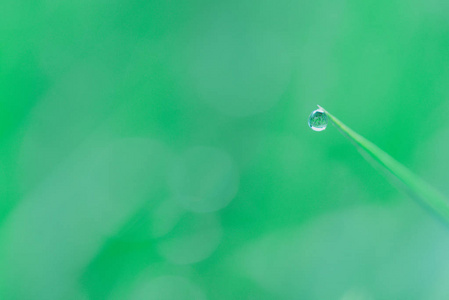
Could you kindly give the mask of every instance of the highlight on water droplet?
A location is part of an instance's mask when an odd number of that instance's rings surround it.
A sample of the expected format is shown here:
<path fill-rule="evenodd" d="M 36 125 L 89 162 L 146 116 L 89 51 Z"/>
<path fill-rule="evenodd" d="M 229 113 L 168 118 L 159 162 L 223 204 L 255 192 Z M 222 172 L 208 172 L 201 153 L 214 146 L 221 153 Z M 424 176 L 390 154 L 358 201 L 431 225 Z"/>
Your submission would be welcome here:
<path fill-rule="evenodd" d="M 320 108 L 311 113 L 308 120 L 308 124 L 311 129 L 315 131 L 321 131 L 325 130 L 328 123 L 328 117 L 324 110 Z"/>

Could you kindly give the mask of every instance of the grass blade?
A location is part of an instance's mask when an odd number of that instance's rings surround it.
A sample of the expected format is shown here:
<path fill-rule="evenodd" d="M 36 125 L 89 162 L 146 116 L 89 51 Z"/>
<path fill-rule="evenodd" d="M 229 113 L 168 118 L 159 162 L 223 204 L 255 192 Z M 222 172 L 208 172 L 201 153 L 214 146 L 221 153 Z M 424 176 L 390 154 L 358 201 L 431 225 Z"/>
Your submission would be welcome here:
<path fill-rule="evenodd" d="M 384 151 L 368 140 L 351 129 L 330 113 L 323 108 L 318 106 L 324 111 L 335 126 L 348 138 L 384 169 L 394 177 L 400 181 L 407 192 L 414 198 L 418 199 L 425 205 L 449 223 L 449 202 L 443 195 L 392 157 Z"/>

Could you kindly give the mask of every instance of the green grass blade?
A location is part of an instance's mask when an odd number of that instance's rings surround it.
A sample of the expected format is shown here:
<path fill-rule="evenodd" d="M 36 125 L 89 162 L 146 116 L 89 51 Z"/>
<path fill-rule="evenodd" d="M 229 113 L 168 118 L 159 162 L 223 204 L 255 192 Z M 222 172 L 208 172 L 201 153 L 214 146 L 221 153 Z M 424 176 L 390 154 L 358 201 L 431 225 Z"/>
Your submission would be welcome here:
<path fill-rule="evenodd" d="M 382 166 L 387 171 L 402 183 L 407 192 L 427 206 L 449 223 L 449 202 L 443 195 L 392 157 L 384 151 L 368 140 L 351 129 L 330 113 L 323 108 L 319 106 L 325 112 L 336 127 L 371 158 Z"/>

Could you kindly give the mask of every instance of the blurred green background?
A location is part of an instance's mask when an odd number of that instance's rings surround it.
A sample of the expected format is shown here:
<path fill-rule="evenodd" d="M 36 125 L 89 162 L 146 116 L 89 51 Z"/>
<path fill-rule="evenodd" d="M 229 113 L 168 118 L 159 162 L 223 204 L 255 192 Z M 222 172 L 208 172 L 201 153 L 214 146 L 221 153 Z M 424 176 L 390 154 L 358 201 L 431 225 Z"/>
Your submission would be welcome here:
<path fill-rule="evenodd" d="M 333 127 L 319 134 L 307 128 L 307 118 L 318 103 L 449 196 L 449 170 L 449 4 L 448 0 L 314 1 L 288 0 L 269 1 L 131 0 L 47 1 L 1 0 L 0 13 L 0 299 L 164 299 L 330 299 L 353 300 L 396 299 L 449 299 L 449 228 L 397 190 L 359 155 L 356 149 Z"/>

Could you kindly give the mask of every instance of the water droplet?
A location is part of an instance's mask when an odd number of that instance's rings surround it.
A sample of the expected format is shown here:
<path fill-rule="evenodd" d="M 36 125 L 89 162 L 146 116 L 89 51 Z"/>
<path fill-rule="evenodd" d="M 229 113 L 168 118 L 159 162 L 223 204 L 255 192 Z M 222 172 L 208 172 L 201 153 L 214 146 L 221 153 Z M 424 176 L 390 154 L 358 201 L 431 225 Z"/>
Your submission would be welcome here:
<path fill-rule="evenodd" d="M 309 117 L 308 122 L 309 127 L 313 130 L 316 131 L 321 131 L 325 130 L 328 123 L 328 117 L 326 113 L 321 109 L 316 109 L 318 110 L 313 111 Z"/>

